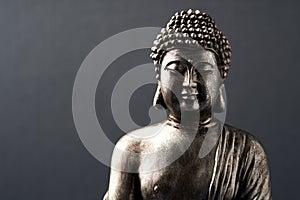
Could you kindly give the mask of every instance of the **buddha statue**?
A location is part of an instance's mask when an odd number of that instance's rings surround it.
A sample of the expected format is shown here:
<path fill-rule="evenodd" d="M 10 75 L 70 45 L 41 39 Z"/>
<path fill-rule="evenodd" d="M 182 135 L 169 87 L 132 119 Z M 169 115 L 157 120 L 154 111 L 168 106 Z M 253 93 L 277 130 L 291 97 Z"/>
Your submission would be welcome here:
<path fill-rule="evenodd" d="M 267 200 L 271 199 L 270 178 L 266 154 L 262 146 L 256 138 L 247 132 L 226 124 L 219 119 L 215 117 L 215 113 L 221 113 L 225 111 L 224 82 L 229 71 L 231 52 L 230 44 L 224 35 L 217 27 L 214 21 L 209 15 L 198 10 L 189 9 L 175 14 L 154 41 L 151 56 L 154 62 L 157 75 L 158 85 L 153 104 L 167 110 L 168 117 L 165 121 L 133 131 L 123 136 L 117 143 L 112 158 L 112 163 L 109 186 L 108 190 L 104 197 L 105 200 L 173 199 L 177 200 L 212 199 L 236 199 Z"/>

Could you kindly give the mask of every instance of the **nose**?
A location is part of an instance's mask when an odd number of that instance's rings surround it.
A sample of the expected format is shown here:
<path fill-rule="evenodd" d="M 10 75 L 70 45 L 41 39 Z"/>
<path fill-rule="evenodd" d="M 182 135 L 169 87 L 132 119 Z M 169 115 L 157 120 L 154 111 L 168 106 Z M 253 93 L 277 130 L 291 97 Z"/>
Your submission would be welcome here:
<path fill-rule="evenodd" d="M 197 87 L 197 83 L 195 81 L 195 71 L 194 67 L 189 68 L 191 69 L 186 70 L 186 74 L 185 72 L 184 77 L 183 86 L 185 87 L 189 87 L 193 88 Z"/>

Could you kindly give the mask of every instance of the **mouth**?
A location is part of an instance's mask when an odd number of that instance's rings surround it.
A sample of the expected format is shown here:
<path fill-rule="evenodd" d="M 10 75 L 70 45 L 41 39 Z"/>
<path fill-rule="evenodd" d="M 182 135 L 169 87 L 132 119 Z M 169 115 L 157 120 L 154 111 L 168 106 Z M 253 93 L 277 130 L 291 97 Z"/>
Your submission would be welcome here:
<path fill-rule="evenodd" d="M 198 93 L 185 93 L 183 94 L 182 95 L 182 99 L 189 100 L 196 100 L 198 95 Z"/>

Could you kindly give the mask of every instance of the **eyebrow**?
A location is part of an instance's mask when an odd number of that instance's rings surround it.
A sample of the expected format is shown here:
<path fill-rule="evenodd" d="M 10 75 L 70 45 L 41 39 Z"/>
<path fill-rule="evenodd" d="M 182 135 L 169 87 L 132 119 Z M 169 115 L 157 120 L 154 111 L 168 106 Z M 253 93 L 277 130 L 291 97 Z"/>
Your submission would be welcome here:
<path fill-rule="evenodd" d="M 190 63 L 185 59 L 179 56 L 177 56 L 174 58 L 175 59 L 171 61 L 166 64 L 166 67 L 172 64 L 178 64 L 178 63 L 182 64 L 182 63 L 188 66 L 193 64 Z"/>
<path fill-rule="evenodd" d="M 213 64 L 212 64 L 208 62 L 205 61 L 203 62 L 196 63 L 198 64 L 194 67 L 201 67 L 201 65 L 204 65 L 202 64 L 207 65 L 212 69 L 213 69 Z"/>
<path fill-rule="evenodd" d="M 183 64 L 189 67 L 192 66 L 193 66 L 196 68 L 201 67 L 202 64 L 207 65 L 211 68 L 209 69 L 213 69 L 213 65 L 210 63 L 205 61 L 201 61 L 194 66 L 192 63 L 189 62 L 185 59 L 179 56 L 177 57 L 179 58 L 175 58 L 178 60 L 175 60 L 171 61 L 166 64 L 165 68 L 171 65 L 172 64 Z"/>

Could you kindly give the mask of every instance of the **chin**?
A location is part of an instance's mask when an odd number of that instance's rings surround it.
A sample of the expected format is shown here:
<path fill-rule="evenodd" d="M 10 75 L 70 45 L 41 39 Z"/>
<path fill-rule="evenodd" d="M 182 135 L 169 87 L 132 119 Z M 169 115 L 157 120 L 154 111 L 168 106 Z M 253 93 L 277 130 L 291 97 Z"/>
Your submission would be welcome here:
<path fill-rule="evenodd" d="M 209 108 L 210 103 L 208 101 L 204 102 L 200 102 L 200 105 L 198 101 L 190 102 L 188 102 L 182 101 L 180 105 L 181 111 L 186 112 L 184 111 L 189 112 L 200 112 L 206 110 L 208 108 Z"/>
<path fill-rule="evenodd" d="M 192 112 L 191 111 L 195 112 L 200 111 L 200 106 L 198 102 L 182 102 L 180 107 L 181 109 L 181 111 L 186 112 L 184 111 L 188 112 Z"/>

